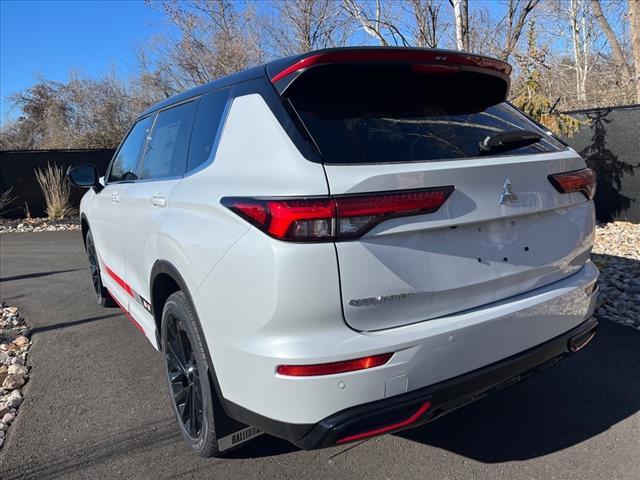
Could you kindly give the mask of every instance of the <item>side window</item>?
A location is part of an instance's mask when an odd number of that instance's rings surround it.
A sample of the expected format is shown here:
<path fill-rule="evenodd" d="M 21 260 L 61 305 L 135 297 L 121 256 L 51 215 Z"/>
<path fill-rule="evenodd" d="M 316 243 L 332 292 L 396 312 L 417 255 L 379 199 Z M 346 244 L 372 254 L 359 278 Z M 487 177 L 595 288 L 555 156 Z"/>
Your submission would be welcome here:
<path fill-rule="evenodd" d="M 157 179 L 180 176 L 184 173 L 187 160 L 189 141 L 194 118 L 198 102 L 193 101 L 162 111 L 158 115 L 142 161 L 141 179 Z"/>
<path fill-rule="evenodd" d="M 141 150 L 152 125 L 153 114 L 140 120 L 135 124 L 119 150 L 110 169 L 107 182 L 129 181 L 138 179 L 137 172 L 139 159 Z"/>
<path fill-rule="evenodd" d="M 192 171 L 206 162 L 210 157 L 215 146 L 222 116 L 224 112 L 228 96 L 228 91 L 224 89 L 206 95 L 201 98 L 196 117 L 190 143 L 188 160 L 187 165 L 187 172 Z"/>

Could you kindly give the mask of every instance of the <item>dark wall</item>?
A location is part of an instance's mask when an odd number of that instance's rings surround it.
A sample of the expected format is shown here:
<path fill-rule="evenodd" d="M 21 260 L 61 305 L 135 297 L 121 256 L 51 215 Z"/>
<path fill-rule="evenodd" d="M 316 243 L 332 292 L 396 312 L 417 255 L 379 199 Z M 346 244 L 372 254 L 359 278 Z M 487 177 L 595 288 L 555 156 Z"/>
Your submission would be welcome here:
<path fill-rule="evenodd" d="M 640 224 L 640 106 L 630 106 L 604 109 L 565 112 L 574 117 L 588 122 L 572 138 L 564 138 L 573 148 L 583 156 L 591 168 L 597 172 L 598 187 L 595 199 L 597 217 L 599 221 L 625 220 Z"/>
<path fill-rule="evenodd" d="M 9 211 L 4 213 L 4 218 L 20 218 L 25 216 L 25 201 L 33 218 L 45 216 L 45 206 L 42 193 L 35 177 L 34 170 L 38 168 L 45 168 L 48 162 L 62 166 L 64 173 L 68 167 L 88 163 L 94 163 L 101 175 L 105 172 L 113 154 L 114 150 L 108 149 L 100 150 L 57 150 L 35 151 L 0 151 L 0 194 L 13 186 L 11 195 L 19 198 L 8 207 Z M 77 208 L 81 198 L 84 193 L 84 189 L 72 188 L 72 205 Z"/>

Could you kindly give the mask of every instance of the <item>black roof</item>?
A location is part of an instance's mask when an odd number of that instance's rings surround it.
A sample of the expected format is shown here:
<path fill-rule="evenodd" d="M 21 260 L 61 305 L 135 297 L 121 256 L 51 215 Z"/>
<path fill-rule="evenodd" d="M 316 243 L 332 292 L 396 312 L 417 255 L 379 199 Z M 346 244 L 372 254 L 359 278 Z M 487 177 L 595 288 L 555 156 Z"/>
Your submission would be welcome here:
<path fill-rule="evenodd" d="M 258 66 L 252 67 L 233 74 L 222 77 L 197 87 L 182 92 L 153 105 L 141 114 L 140 118 L 153 112 L 196 96 L 212 91 L 220 89 L 238 83 L 265 76 L 266 72 L 266 63 Z"/>

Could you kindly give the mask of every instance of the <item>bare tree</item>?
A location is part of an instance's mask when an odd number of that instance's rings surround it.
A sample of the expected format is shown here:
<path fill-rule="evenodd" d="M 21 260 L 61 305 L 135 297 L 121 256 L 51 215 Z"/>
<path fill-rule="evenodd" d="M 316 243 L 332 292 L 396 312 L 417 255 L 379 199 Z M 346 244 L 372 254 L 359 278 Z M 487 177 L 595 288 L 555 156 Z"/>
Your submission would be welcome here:
<path fill-rule="evenodd" d="M 161 90 L 172 91 L 179 91 L 211 81 L 221 76 L 233 73 L 258 63 L 262 60 L 262 51 L 256 25 L 256 13 L 250 6 L 241 10 L 237 3 L 227 0 L 192 0 L 187 2 L 165 1 L 160 5 L 166 16 L 179 32 L 178 39 L 168 35 L 160 35 L 139 49 L 138 58 L 144 60 L 140 65 L 141 75 L 145 75 L 151 82 L 159 82 Z"/>
<path fill-rule="evenodd" d="M 460 51 L 470 51 L 469 32 L 469 23 L 468 4 L 468 0 L 449 0 L 454 10 L 455 23 L 456 27 L 456 37 L 457 49 Z"/>
<path fill-rule="evenodd" d="M 73 74 L 67 83 L 51 81 L 41 78 L 32 86 L 11 96 L 10 100 L 22 113 L 20 117 L 4 125 L 2 129 L 2 148 L 22 149 L 78 148 L 115 148 L 135 117 L 150 105 L 136 97 L 123 81 L 119 80 L 114 72 L 97 79 L 83 78 Z"/>
<path fill-rule="evenodd" d="M 409 47 L 410 43 L 397 25 L 399 24 L 398 18 L 390 18 L 393 16 L 391 10 L 394 4 L 389 2 L 383 4 L 381 0 L 375 0 L 374 7 L 370 8 L 369 2 L 353 0 L 343 0 L 343 8 L 347 13 L 366 33 L 374 38 L 383 46 L 397 45 Z"/>
<path fill-rule="evenodd" d="M 403 0 L 402 5 L 403 10 L 408 14 L 409 24 L 406 29 L 410 31 L 413 38 L 413 44 L 418 47 L 429 48 L 437 48 L 443 36 L 446 32 L 449 26 L 447 23 L 442 21 L 442 6 L 445 0 Z"/>
<path fill-rule="evenodd" d="M 613 58 L 616 65 L 616 69 L 622 78 L 622 82 L 627 83 L 630 81 L 631 73 L 619 42 L 615 34 L 602 10 L 600 0 L 592 0 L 591 5 L 592 10 L 611 48 Z"/>
<path fill-rule="evenodd" d="M 630 26 L 631 40 L 635 71 L 636 101 L 640 104 L 640 0 L 628 0 L 628 15 Z"/>
<path fill-rule="evenodd" d="M 281 0 L 273 4 L 275 14 L 265 19 L 264 24 L 265 35 L 275 53 L 279 55 L 289 55 L 307 52 L 311 50 L 346 45 L 350 31 L 349 23 L 340 4 L 333 0 Z"/>
<path fill-rule="evenodd" d="M 504 46 L 499 56 L 503 61 L 507 61 L 515 49 L 521 36 L 528 17 L 531 12 L 538 4 L 540 0 L 508 0 L 506 4 L 506 16 L 505 14 L 506 32 Z"/>
<path fill-rule="evenodd" d="M 546 64 L 547 50 L 538 48 L 535 22 L 532 18 L 529 22 L 529 28 L 526 35 L 527 39 L 527 52 L 513 54 L 522 74 L 517 79 L 512 89 L 512 100 L 513 104 L 554 132 L 568 136 L 572 136 L 580 127 L 581 122 L 569 116 L 552 112 L 553 104 L 544 85 L 543 77 L 550 67 Z"/>
<path fill-rule="evenodd" d="M 568 13 L 571 32 L 574 62 L 576 89 L 578 101 L 582 102 L 586 105 L 587 97 L 586 85 L 588 76 L 593 65 L 590 58 L 591 48 L 595 38 L 595 27 L 589 6 L 588 0 L 570 0 Z"/>
<path fill-rule="evenodd" d="M 438 44 L 449 27 L 446 23 L 442 21 L 442 5 L 445 0 L 403 0 L 400 5 L 407 18 L 405 29 L 411 34 L 414 46 L 424 48 L 438 48 Z"/>

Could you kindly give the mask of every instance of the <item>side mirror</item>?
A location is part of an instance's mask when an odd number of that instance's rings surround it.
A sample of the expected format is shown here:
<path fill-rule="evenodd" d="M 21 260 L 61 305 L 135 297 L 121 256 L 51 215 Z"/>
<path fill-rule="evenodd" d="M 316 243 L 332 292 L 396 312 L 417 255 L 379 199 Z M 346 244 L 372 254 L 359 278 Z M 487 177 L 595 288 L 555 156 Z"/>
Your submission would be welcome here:
<path fill-rule="evenodd" d="M 92 164 L 79 165 L 81 166 L 70 167 L 67 171 L 67 176 L 71 184 L 77 187 L 88 188 L 94 187 L 98 189 L 102 189 L 102 185 L 100 185 L 97 168 Z"/>

